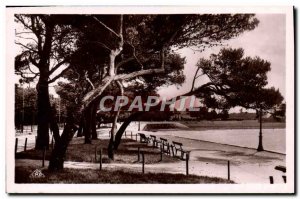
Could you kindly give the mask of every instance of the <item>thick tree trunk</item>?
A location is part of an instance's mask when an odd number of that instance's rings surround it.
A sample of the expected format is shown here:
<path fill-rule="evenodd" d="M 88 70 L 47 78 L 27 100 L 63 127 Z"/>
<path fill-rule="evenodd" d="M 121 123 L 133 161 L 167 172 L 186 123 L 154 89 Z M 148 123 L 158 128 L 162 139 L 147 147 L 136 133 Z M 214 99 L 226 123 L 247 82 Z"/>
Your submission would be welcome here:
<path fill-rule="evenodd" d="M 121 139 L 123 134 L 130 123 L 135 120 L 140 116 L 145 113 L 143 112 L 136 112 L 132 114 L 123 122 L 123 123 L 119 129 L 115 136 L 114 147 L 115 152 L 117 150 L 120 143 L 121 143 Z"/>
<path fill-rule="evenodd" d="M 67 121 L 67 123 L 59 140 L 55 145 L 51 155 L 48 169 L 52 171 L 62 170 L 64 165 L 66 150 L 67 152 L 67 148 L 75 133 L 77 129 L 73 120 L 74 119 L 69 119 L 69 121 Z"/>
<path fill-rule="evenodd" d="M 84 143 L 86 144 L 90 144 L 92 143 L 91 138 L 91 107 L 87 107 L 89 108 L 86 108 L 86 111 L 85 109 L 83 114 L 84 120 L 84 128 L 83 128 L 85 139 Z"/>
<path fill-rule="evenodd" d="M 107 151 L 108 149 L 108 155 L 109 159 L 114 160 L 114 140 L 111 136 L 110 141 L 108 147 Z"/>
<path fill-rule="evenodd" d="M 97 103 L 94 103 L 93 107 L 92 105 L 91 115 L 92 113 L 91 118 L 91 126 L 92 136 L 92 140 L 94 140 L 98 139 L 98 137 L 96 129 L 96 117 L 97 107 L 98 107 Z"/>
<path fill-rule="evenodd" d="M 110 141 L 108 147 L 108 157 L 113 160 L 114 160 L 114 148 L 115 136 L 115 132 L 117 128 L 117 122 L 119 114 L 119 111 L 118 111 L 115 116 L 114 119 L 111 130 L 110 135 L 111 133 L 110 137 Z"/>
<path fill-rule="evenodd" d="M 38 112 L 37 116 L 38 122 L 38 127 L 36 143 L 35 148 L 40 149 L 49 148 L 49 122 L 50 108 L 49 91 L 48 87 L 49 71 L 49 60 L 51 52 L 52 40 L 53 33 L 54 29 L 54 25 L 45 21 L 45 35 L 44 44 L 42 50 L 39 49 L 40 59 L 38 63 L 38 67 L 40 71 L 40 77 L 36 87 L 37 91 L 37 106 Z"/>
<path fill-rule="evenodd" d="M 83 129 L 84 121 L 82 116 L 81 118 L 79 128 L 77 132 L 77 137 L 82 137 L 83 135 Z"/>
<path fill-rule="evenodd" d="M 57 121 L 56 115 L 56 111 L 54 107 L 53 106 L 52 111 L 50 117 L 50 130 L 52 131 L 55 142 L 56 143 L 58 143 L 60 139 L 59 127 Z"/>
<path fill-rule="evenodd" d="M 38 149 L 43 149 L 46 147 L 48 150 L 49 146 L 49 123 L 50 107 L 49 92 L 47 80 L 47 76 L 43 75 L 42 76 L 42 72 L 38 83 L 36 88 L 37 90 L 37 107 L 38 111 L 37 115 L 38 123 L 38 127 L 36 143 L 35 148 Z"/>
<path fill-rule="evenodd" d="M 121 106 L 119 106 L 114 118 L 114 119 L 111 131 L 111 137 L 108 147 L 108 157 L 113 160 L 114 158 L 114 148 L 115 136 L 115 132 L 117 128 L 117 123 L 121 109 Z M 124 96 L 124 89 L 122 83 L 120 81 L 116 81 L 117 84 L 120 90 L 120 96 Z"/>
<path fill-rule="evenodd" d="M 132 114 L 123 122 L 123 123 L 119 129 L 115 136 L 114 145 L 114 151 L 116 151 L 117 150 L 119 145 L 121 142 L 122 136 L 125 131 L 127 127 L 131 122 L 132 121 L 136 120 L 137 118 L 147 112 L 136 112 Z M 193 94 L 194 91 L 191 91 L 189 92 L 179 96 L 177 96 L 169 100 L 169 102 L 174 101 L 176 101 L 181 98 L 179 97 L 186 96 Z M 156 105 L 152 107 L 151 108 L 150 110 L 156 111 L 154 110 L 159 110 L 162 102 L 161 102 Z M 168 107 L 171 105 L 167 105 Z"/>

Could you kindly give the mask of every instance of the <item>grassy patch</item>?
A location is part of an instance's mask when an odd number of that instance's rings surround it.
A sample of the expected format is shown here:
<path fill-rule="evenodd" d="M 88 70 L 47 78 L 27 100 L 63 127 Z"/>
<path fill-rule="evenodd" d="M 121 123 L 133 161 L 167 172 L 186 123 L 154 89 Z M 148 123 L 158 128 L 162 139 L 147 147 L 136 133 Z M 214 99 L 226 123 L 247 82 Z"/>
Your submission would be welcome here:
<path fill-rule="evenodd" d="M 66 155 L 66 161 L 85 162 L 99 162 L 99 151 L 102 147 L 102 159 L 103 163 L 107 163 L 111 162 L 118 163 L 136 163 L 138 159 L 138 146 L 140 149 L 140 151 L 143 151 L 146 157 L 145 164 L 149 164 L 156 163 L 160 162 L 160 150 L 151 146 L 141 143 L 135 141 L 130 139 L 123 139 L 114 157 L 114 161 L 108 160 L 107 152 L 108 140 L 93 140 L 91 144 L 83 144 L 84 141 L 83 138 L 73 138 L 68 148 Z M 18 153 L 16 156 L 17 159 L 30 159 L 41 160 L 43 153 L 41 150 L 36 150 L 32 149 L 25 152 Z M 164 154 L 162 162 L 175 162 L 180 160 L 176 159 Z M 46 160 L 50 160 L 51 148 L 46 154 Z M 97 147 L 97 155 L 95 160 L 95 147 Z"/>
<path fill-rule="evenodd" d="M 55 172 L 51 172 L 46 169 L 41 170 L 45 176 L 44 178 L 29 178 L 30 174 L 36 169 L 34 167 L 26 166 L 28 167 L 21 166 L 15 168 L 15 172 L 16 176 L 15 181 L 17 183 L 64 183 L 68 184 L 83 183 L 118 184 L 134 184 L 151 183 L 156 184 L 160 183 L 167 184 L 200 184 L 198 183 L 206 184 L 211 183 L 215 184 L 234 183 L 224 179 L 212 177 L 201 176 L 191 175 L 187 176 L 182 174 L 152 173 L 142 174 L 137 172 L 117 171 L 111 171 L 103 170 L 103 171 L 87 169 L 64 169 L 63 171 Z"/>

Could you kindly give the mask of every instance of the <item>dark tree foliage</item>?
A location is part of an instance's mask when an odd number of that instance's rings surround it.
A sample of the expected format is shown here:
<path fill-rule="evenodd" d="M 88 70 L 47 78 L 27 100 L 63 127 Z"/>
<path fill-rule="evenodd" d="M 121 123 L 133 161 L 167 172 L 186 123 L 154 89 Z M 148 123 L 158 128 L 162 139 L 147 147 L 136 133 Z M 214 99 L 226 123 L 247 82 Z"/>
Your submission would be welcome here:
<path fill-rule="evenodd" d="M 268 82 L 267 79 L 267 74 L 270 70 L 270 63 L 258 57 L 250 58 L 252 57 L 245 57 L 243 49 L 230 49 L 223 49 L 217 54 L 212 54 L 209 59 L 200 59 L 197 65 L 201 70 L 202 74 L 207 76 L 209 78 L 209 82 L 195 89 L 196 96 L 204 98 L 204 103 L 209 107 L 221 109 L 227 109 L 231 107 L 240 106 L 250 109 L 258 109 L 262 108 L 266 110 L 271 109 L 276 105 L 281 103 L 283 98 L 278 89 L 273 88 L 266 88 Z"/>
<path fill-rule="evenodd" d="M 15 87 L 15 125 L 17 128 L 21 128 L 21 125 L 28 125 L 35 124 L 36 120 L 36 92 L 34 88 L 23 88 L 16 84 Z"/>
<path fill-rule="evenodd" d="M 167 47 L 173 47 L 182 48 L 192 46 L 202 48 L 215 46 L 220 44 L 223 40 L 227 40 L 237 36 L 243 32 L 248 30 L 252 30 L 257 26 L 259 21 L 255 18 L 253 14 L 211 14 L 193 15 L 175 14 L 173 15 L 148 15 L 144 16 L 140 15 L 129 15 L 127 23 L 132 26 L 130 33 L 132 33 L 128 35 L 129 39 L 131 35 L 137 35 L 140 39 L 138 40 L 141 47 L 145 46 L 149 49 L 159 50 L 172 36 L 172 40 Z M 138 24 L 134 26 L 130 24 Z"/>
<path fill-rule="evenodd" d="M 274 108 L 274 111 L 273 118 L 278 121 L 283 121 L 283 122 L 285 121 L 286 113 L 286 105 L 287 104 L 283 103 L 281 104 L 277 107 Z"/>

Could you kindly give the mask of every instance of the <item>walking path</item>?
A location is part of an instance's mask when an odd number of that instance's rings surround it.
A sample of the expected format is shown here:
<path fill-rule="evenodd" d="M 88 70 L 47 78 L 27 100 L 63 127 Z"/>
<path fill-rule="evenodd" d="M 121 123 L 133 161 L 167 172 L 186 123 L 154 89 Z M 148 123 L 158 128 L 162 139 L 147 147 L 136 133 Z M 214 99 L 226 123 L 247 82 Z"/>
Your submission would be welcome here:
<path fill-rule="evenodd" d="M 189 172 L 191 174 L 214 177 L 227 178 L 228 172 L 228 161 L 230 161 L 230 178 L 237 183 L 269 183 L 269 176 L 274 176 L 274 183 L 283 183 L 282 176 L 286 174 L 274 169 L 275 166 L 280 165 L 285 166 L 285 161 L 286 155 L 272 152 L 258 152 L 254 149 L 228 145 L 192 139 L 168 135 L 164 135 L 163 137 L 169 140 L 175 141 L 183 143 L 183 148 L 190 151 Z M 179 161 L 181 162 L 146 164 L 145 167 L 145 172 L 160 173 L 166 172 L 169 173 L 180 173 L 185 174 L 186 170 L 186 165 L 185 161 Z M 110 163 L 108 164 L 103 164 L 103 169 L 116 170 L 142 171 L 142 167 L 141 163 L 130 164 L 116 163 Z M 99 169 L 99 163 L 81 162 L 65 162 L 65 168 L 88 169 Z M 37 160 L 32 160 L 16 159 L 16 166 L 21 165 L 23 166 Z M 35 147 L 34 146 L 35 135 L 31 135 L 28 139 L 28 144 L 27 149 Z M 19 136 L 19 143 L 18 151 L 23 151 L 25 136 Z M 102 139 L 108 138 L 107 128 L 98 132 L 99 138 Z M 147 155 L 144 156 L 147 160 Z"/>
<path fill-rule="evenodd" d="M 228 172 L 227 161 L 230 160 L 230 178 L 237 183 L 269 183 L 269 176 L 274 176 L 275 183 L 283 183 L 282 177 L 283 173 L 274 169 L 275 165 L 284 165 L 285 159 L 284 155 L 282 155 L 266 152 L 257 153 L 251 149 L 247 149 L 200 141 L 189 141 L 192 145 L 197 143 L 197 146 L 202 146 L 197 149 L 193 149 L 190 146 L 191 152 L 191 158 L 189 162 L 189 173 L 197 175 L 215 177 L 227 178 Z M 146 164 L 145 167 L 145 172 L 160 173 L 178 173 L 185 174 L 186 170 L 186 165 L 185 161 L 179 161 L 181 162 Z M 115 170 L 140 171 L 142 172 L 142 164 L 140 163 L 131 164 L 117 163 L 111 163 L 107 164 L 103 163 L 103 169 Z M 74 162 L 66 161 L 64 164 L 65 168 L 86 169 L 99 169 L 99 163 L 81 162 Z M 32 160 L 16 159 L 16 166 L 20 165 L 24 166 L 31 163 L 33 161 L 42 162 L 38 160 Z M 182 141 L 184 144 L 189 140 Z M 49 165 L 47 161 L 45 165 Z"/>

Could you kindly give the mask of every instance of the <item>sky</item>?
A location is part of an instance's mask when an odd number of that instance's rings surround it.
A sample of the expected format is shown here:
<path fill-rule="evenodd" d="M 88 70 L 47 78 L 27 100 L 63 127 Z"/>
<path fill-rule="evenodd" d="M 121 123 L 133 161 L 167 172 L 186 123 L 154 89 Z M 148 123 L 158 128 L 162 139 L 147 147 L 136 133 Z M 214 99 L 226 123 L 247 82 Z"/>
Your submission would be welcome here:
<path fill-rule="evenodd" d="M 271 70 L 268 74 L 268 83 L 267 87 L 277 87 L 284 97 L 286 96 L 285 81 L 286 46 L 285 37 L 285 15 L 281 14 L 257 14 L 256 16 L 260 22 L 258 26 L 252 31 L 245 32 L 238 37 L 224 42 L 226 47 L 239 48 L 243 48 L 246 56 L 254 57 L 257 56 L 270 62 L 271 64 Z M 184 69 L 184 73 L 186 77 L 185 83 L 179 87 L 173 86 L 163 87 L 158 90 L 160 95 L 169 98 L 188 92 L 191 88 L 193 77 L 196 70 L 196 63 L 201 58 L 209 58 L 210 54 L 214 53 L 217 54 L 222 47 L 214 47 L 205 50 L 203 53 L 195 52 L 188 48 L 182 49 L 177 52 L 186 58 L 186 63 Z M 199 86 L 208 81 L 206 77 L 202 78 L 200 77 L 196 82 L 195 86 Z"/>

